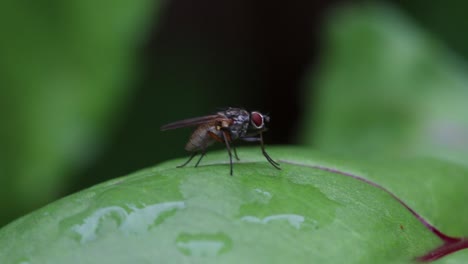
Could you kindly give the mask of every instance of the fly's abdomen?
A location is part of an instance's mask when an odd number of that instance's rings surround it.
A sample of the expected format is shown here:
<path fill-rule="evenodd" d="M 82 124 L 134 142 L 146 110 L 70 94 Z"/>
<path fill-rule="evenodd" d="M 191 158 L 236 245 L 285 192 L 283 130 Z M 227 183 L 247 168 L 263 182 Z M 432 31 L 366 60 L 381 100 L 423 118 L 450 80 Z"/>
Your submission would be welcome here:
<path fill-rule="evenodd" d="M 208 133 L 208 131 L 210 131 L 216 134 L 217 134 L 218 131 L 210 124 L 205 124 L 207 125 L 202 125 L 197 128 L 192 134 L 190 138 L 185 147 L 185 150 L 191 152 L 199 151 L 203 151 L 209 146 L 215 142 L 215 141 Z"/>

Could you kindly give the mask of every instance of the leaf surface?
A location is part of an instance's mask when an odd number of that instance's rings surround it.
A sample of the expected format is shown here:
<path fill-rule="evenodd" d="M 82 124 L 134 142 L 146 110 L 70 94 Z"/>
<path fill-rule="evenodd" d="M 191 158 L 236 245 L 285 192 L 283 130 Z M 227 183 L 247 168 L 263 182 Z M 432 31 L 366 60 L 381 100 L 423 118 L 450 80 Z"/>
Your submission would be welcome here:
<path fill-rule="evenodd" d="M 443 161 L 427 160 L 368 162 L 364 160 L 352 160 L 320 154 L 304 148 L 288 147 L 272 147 L 267 150 L 273 158 L 280 161 L 282 170 L 277 170 L 265 161 L 258 148 L 239 148 L 240 163 L 234 164 L 234 176 L 230 177 L 226 152 L 210 152 L 199 167 L 174 168 L 185 160 L 171 161 L 104 183 L 57 201 L 14 222 L 0 230 L 0 258 L 6 263 L 142 263 L 155 263 L 163 261 L 205 263 L 283 263 L 293 260 L 298 263 L 407 263 L 444 243 L 396 199 L 389 192 L 398 197 L 428 222 L 450 235 L 459 237 L 468 234 L 468 211 L 463 201 L 467 201 L 468 171 L 463 167 Z M 456 263 L 466 259 L 466 249 L 442 259 L 439 263 Z M 361 177 L 385 188 L 388 192 L 343 173 Z"/>

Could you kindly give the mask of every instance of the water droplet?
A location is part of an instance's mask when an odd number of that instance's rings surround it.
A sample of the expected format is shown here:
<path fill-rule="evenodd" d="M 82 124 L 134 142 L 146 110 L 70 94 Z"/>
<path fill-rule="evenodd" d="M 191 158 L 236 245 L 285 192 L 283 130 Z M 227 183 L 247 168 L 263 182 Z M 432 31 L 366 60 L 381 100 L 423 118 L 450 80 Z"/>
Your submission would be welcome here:
<path fill-rule="evenodd" d="M 185 203 L 182 201 L 178 201 L 174 202 L 169 202 L 159 203 L 138 208 L 134 205 L 129 205 L 130 212 L 127 212 L 124 208 L 117 206 L 104 207 L 97 210 L 90 216 L 84 219 L 82 224 L 73 225 L 72 230 L 81 236 L 81 244 L 90 241 L 95 240 L 100 227 L 104 226 L 105 224 L 110 225 L 108 222 L 112 222 L 122 231 L 127 234 L 132 233 L 142 233 L 147 231 L 163 213 L 169 212 L 177 209 L 181 209 L 185 208 Z"/>
<path fill-rule="evenodd" d="M 257 188 L 253 190 L 255 191 L 260 194 L 261 194 L 267 198 L 271 198 L 272 196 L 270 193 L 259 188 Z"/>
<path fill-rule="evenodd" d="M 210 234 L 191 234 L 183 233 L 177 237 L 176 242 L 177 247 L 181 253 L 188 256 L 207 257 L 213 257 L 228 251 L 232 248 L 232 240 L 226 235 L 222 233 Z"/>
<path fill-rule="evenodd" d="M 110 206 L 112 207 L 107 207 L 96 210 L 92 215 L 84 219 L 84 224 L 72 226 L 72 230 L 81 235 L 81 244 L 96 239 L 96 232 L 100 223 L 105 217 L 113 215 L 117 216 L 117 218 L 122 219 L 126 217 L 127 213 L 123 208 L 116 206 Z"/>
<path fill-rule="evenodd" d="M 185 203 L 181 201 L 171 202 L 160 203 L 152 205 L 146 206 L 140 209 L 133 205 L 129 206 L 132 211 L 133 212 L 129 213 L 125 221 L 121 224 L 121 229 L 128 233 L 139 233 L 146 232 L 155 222 L 163 213 L 175 210 L 176 209 L 181 209 L 185 208 Z"/>
<path fill-rule="evenodd" d="M 304 221 L 304 217 L 300 215 L 292 214 L 282 214 L 278 215 L 274 215 L 268 216 L 262 219 L 259 218 L 254 216 L 245 216 L 241 218 L 242 221 L 254 223 L 266 224 L 272 221 L 277 221 L 286 220 L 289 224 L 297 229 L 300 229 L 301 225 Z"/>

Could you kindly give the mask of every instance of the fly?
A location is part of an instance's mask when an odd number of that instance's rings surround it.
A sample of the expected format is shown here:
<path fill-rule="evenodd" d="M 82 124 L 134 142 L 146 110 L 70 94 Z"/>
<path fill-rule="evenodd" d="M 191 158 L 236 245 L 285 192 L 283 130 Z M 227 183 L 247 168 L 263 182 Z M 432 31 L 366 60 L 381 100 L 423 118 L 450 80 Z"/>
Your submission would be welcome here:
<path fill-rule="evenodd" d="M 217 114 L 187 119 L 167 124 L 161 127 L 162 131 L 186 127 L 196 126 L 196 127 L 185 147 L 185 151 L 192 152 L 192 154 L 187 161 L 176 167 L 180 168 L 186 166 L 197 154 L 202 154 L 195 165 L 196 168 L 206 153 L 206 148 L 216 142 L 224 143 L 229 154 L 230 168 L 230 175 L 232 176 L 233 172 L 232 151 L 237 160 L 239 160 L 236 150 L 232 143 L 234 140 L 238 139 L 249 142 L 260 142 L 261 149 L 262 153 L 269 163 L 277 169 L 280 169 L 279 164 L 272 159 L 268 154 L 265 149 L 263 138 L 263 133 L 267 130 L 264 124 L 270 122 L 270 117 L 257 111 L 249 112 L 241 108 L 228 108 L 227 110 L 218 112 Z"/>

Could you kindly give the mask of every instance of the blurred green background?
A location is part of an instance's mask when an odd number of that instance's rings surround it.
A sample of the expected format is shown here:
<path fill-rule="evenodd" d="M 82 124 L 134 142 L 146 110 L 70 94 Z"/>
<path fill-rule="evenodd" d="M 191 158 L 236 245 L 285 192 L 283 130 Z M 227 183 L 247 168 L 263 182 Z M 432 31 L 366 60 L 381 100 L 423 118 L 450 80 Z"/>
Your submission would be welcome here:
<path fill-rule="evenodd" d="M 4 1 L 0 4 L 1 39 L 0 44 L 0 194 L 1 226 L 26 213 L 60 197 L 92 185 L 169 159 L 186 155 L 183 148 L 189 135 L 187 130 L 160 133 L 159 128 L 162 124 L 184 118 L 207 114 L 227 106 L 239 106 L 271 113 L 272 121 L 266 140 L 270 144 L 307 144 L 322 151 L 372 156 L 432 156 L 468 165 L 468 70 L 465 62 L 468 55 L 468 35 L 464 33 L 468 20 L 464 12 L 468 7 L 467 2 L 429 3 L 420 0 L 372 2 L 330 1 L 248 1 L 120 1 L 106 2 L 85 0 L 67 1 L 49 0 L 38 2 Z"/>

